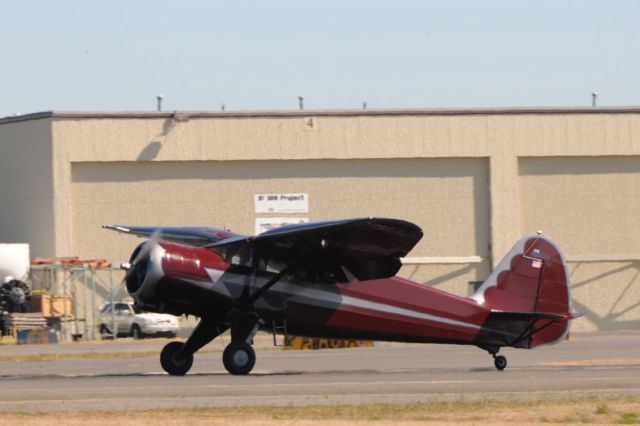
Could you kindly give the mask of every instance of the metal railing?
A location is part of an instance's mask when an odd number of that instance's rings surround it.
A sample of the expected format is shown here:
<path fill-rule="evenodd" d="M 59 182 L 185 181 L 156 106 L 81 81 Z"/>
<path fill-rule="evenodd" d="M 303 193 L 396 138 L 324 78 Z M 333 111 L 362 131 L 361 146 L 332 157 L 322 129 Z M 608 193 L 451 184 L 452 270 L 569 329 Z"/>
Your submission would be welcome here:
<path fill-rule="evenodd" d="M 30 274 L 33 295 L 42 294 L 43 300 L 49 300 L 51 305 L 46 308 L 45 316 L 49 318 L 59 326 L 60 338 L 64 341 L 81 339 L 90 340 L 96 340 L 100 338 L 98 331 L 99 321 L 99 308 L 107 302 L 113 303 L 125 296 L 120 280 L 116 280 L 115 274 L 122 273 L 118 267 L 110 266 L 106 268 L 94 268 L 90 264 L 76 265 L 67 265 L 56 263 L 45 265 L 35 265 L 31 267 Z M 111 314 L 110 328 L 112 337 L 116 338 L 115 316 Z"/>

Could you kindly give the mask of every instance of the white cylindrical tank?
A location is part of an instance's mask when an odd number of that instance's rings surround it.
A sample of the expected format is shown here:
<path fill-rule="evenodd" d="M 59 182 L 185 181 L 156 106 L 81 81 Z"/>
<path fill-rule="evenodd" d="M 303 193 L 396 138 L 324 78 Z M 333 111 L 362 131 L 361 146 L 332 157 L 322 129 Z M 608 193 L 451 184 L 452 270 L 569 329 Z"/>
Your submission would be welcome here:
<path fill-rule="evenodd" d="M 30 267 L 30 253 L 29 244 L 17 243 L 12 243 L 10 244 L 0 244 L 0 284 L 4 283 L 6 277 L 12 277 L 15 279 L 23 281 L 27 279 Z"/>

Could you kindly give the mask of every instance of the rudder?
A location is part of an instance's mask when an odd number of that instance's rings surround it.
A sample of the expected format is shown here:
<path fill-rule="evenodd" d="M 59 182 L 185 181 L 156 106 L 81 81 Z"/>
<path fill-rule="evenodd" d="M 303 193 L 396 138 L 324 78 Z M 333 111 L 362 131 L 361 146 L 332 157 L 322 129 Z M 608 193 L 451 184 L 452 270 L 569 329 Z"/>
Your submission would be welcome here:
<path fill-rule="evenodd" d="M 480 304 L 496 312 L 557 314 L 564 316 L 568 320 L 559 320 L 539 319 L 534 326 L 535 332 L 527 342 L 526 346 L 530 348 L 544 344 L 554 343 L 565 337 L 569 330 L 572 307 L 568 271 L 564 257 L 557 244 L 544 235 L 529 235 L 518 241 L 487 279 L 483 283 L 472 297 Z"/>

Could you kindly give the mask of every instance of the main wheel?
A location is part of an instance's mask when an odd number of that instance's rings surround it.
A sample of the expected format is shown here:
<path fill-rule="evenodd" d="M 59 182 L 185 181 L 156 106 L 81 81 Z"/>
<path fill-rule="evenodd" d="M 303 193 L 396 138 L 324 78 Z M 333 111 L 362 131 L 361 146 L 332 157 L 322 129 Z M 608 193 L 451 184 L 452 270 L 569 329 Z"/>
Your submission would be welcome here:
<path fill-rule="evenodd" d="M 165 345 L 160 355 L 160 362 L 162 367 L 168 374 L 180 376 L 185 375 L 190 369 L 193 363 L 193 354 L 186 354 L 180 352 L 183 346 L 183 342 L 171 342 Z"/>
<path fill-rule="evenodd" d="M 507 365 L 507 361 L 506 357 L 499 355 L 494 357 L 494 364 L 496 368 L 497 369 L 501 371 L 505 369 Z"/>
<path fill-rule="evenodd" d="M 252 347 L 252 346 L 245 342 L 239 341 L 241 342 L 231 342 L 225 349 L 223 355 L 223 362 L 224 366 L 229 373 L 235 375 L 246 375 L 253 369 L 256 359 L 255 352 Z"/>
<path fill-rule="evenodd" d="M 140 327 L 138 324 L 133 324 L 131 328 L 131 334 L 134 339 L 142 339 L 144 336 Z"/>

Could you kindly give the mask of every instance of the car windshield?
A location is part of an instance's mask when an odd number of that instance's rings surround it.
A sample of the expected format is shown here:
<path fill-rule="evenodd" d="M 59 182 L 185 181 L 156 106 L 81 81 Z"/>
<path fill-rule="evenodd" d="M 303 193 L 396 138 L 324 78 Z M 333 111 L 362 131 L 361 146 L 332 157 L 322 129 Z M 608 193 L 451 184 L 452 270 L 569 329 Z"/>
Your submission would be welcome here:
<path fill-rule="evenodd" d="M 133 308 L 135 314 L 140 314 L 144 313 L 144 311 L 138 307 L 134 305 Z"/>

